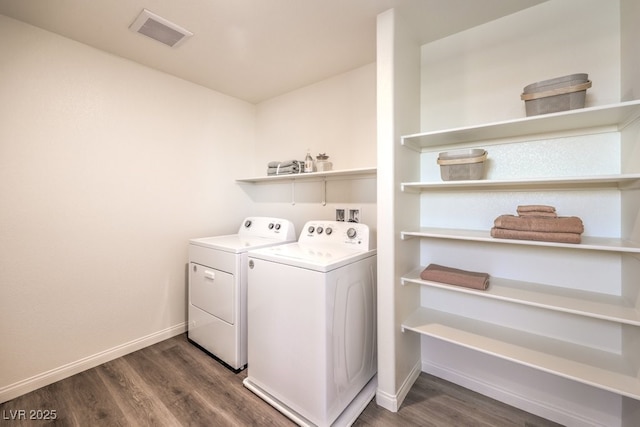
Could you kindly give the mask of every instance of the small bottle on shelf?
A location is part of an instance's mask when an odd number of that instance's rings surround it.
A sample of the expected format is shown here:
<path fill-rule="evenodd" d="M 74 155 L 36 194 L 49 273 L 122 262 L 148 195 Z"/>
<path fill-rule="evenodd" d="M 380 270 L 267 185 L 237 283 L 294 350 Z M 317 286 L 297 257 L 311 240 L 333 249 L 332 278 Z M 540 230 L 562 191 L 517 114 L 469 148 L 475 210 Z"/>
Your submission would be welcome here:
<path fill-rule="evenodd" d="M 313 158 L 310 153 L 310 150 L 308 150 L 305 158 L 304 167 L 304 172 L 306 173 L 313 172 L 314 170 L 314 163 Z"/>

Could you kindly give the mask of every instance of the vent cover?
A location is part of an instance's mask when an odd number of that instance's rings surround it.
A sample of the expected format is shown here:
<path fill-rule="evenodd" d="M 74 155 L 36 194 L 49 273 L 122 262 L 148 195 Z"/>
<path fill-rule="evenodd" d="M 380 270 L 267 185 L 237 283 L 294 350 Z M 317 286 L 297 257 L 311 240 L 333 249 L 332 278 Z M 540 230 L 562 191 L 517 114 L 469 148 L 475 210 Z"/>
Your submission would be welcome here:
<path fill-rule="evenodd" d="M 193 35 L 191 32 L 143 8 L 143 10 L 129 28 L 134 31 L 149 37 L 169 46 L 173 47 L 177 47 Z"/>

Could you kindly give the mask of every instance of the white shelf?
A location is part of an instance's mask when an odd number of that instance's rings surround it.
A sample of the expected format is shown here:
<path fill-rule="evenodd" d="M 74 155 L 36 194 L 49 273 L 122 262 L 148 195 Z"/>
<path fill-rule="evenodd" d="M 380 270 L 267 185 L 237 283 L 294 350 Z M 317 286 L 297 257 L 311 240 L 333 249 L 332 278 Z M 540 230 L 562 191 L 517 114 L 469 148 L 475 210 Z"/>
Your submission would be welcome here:
<path fill-rule="evenodd" d="M 373 168 L 360 168 L 307 173 L 266 176 L 236 179 L 236 182 L 243 183 L 253 183 L 274 182 L 283 181 L 287 182 L 294 181 L 302 181 L 325 180 L 334 178 L 341 179 L 354 179 L 364 177 L 372 177 L 376 175 L 377 170 L 374 166 Z"/>
<path fill-rule="evenodd" d="M 434 147 L 470 143 L 478 143 L 489 140 L 493 141 L 517 138 L 525 138 L 532 139 L 537 135 L 561 134 L 575 132 L 582 134 L 594 133 L 601 131 L 619 131 L 640 117 L 640 100 L 604 106 L 600 106 L 510 120 L 487 124 L 428 132 L 404 136 L 402 140 L 402 144 L 415 150 L 420 151 Z"/>
<path fill-rule="evenodd" d="M 529 282 L 511 280 L 492 276 L 487 290 L 479 290 L 436 282 L 422 280 L 419 275 L 425 268 L 421 267 L 400 278 L 403 285 L 412 284 L 443 289 L 450 291 L 476 295 L 481 298 L 495 299 L 530 306 L 541 308 L 636 326 L 640 326 L 640 313 L 629 301 L 625 301 L 622 297 L 569 289 Z"/>
<path fill-rule="evenodd" d="M 447 313 L 421 308 L 413 313 L 402 325 L 403 332 L 407 330 L 446 341 L 455 344 L 586 384 L 636 399 L 640 399 L 640 383 L 634 366 L 621 355 L 574 344 L 559 340 Z"/>
<path fill-rule="evenodd" d="M 568 177 L 534 178 L 503 180 L 473 180 L 451 181 L 419 182 L 408 182 L 400 184 L 402 191 L 408 191 L 465 190 L 516 190 L 571 189 L 569 190 L 604 188 L 624 189 L 637 188 L 640 184 L 640 174 L 622 174 L 620 175 L 603 175 Z"/>
<path fill-rule="evenodd" d="M 582 243 L 578 244 L 526 240 L 506 239 L 491 237 L 489 230 L 473 230 L 427 227 L 422 227 L 416 231 L 401 231 L 401 238 L 406 239 L 415 237 L 424 238 L 431 238 L 504 244 L 566 248 L 580 250 L 590 250 L 614 252 L 629 253 L 640 253 L 640 243 L 623 239 L 603 237 L 582 236 Z"/>

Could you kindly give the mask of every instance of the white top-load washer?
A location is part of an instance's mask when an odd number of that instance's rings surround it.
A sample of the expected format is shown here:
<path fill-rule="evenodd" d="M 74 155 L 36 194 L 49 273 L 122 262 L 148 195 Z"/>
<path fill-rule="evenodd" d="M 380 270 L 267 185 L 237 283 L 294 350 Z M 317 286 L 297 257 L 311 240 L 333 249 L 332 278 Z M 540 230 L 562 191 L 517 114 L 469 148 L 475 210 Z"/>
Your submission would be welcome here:
<path fill-rule="evenodd" d="M 241 224 L 237 234 L 193 239 L 189 240 L 189 272 L 188 339 L 235 371 L 240 371 L 247 366 L 247 330 L 246 309 L 247 275 L 247 250 L 272 246 L 296 241 L 294 224 L 285 219 L 265 217 L 248 217 Z"/>
<path fill-rule="evenodd" d="M 305 224 L 298 242 L 250 251 L 248 277 L 248 374 L 243 382 L 245 386 L 300 425 L 334 426 L 351 425 L 375 395 L 377 365 L 376 348 L 376 250 L 373 249 L 368 226 L 363 224 L 331 221 L 310 221 Z"/>

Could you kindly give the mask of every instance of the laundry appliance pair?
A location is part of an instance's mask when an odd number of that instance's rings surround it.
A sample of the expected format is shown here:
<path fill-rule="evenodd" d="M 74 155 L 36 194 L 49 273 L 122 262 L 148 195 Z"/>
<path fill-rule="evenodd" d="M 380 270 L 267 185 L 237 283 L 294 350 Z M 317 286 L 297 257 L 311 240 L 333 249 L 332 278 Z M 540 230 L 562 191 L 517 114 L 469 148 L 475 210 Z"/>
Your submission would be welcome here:
<path fill-rule="evenodd" d="M 189 338 L 235 369 L 248 367 L 245 386 L 298 424 L 312 426 L 350 425 L 375 395 L 377 366 L 376 349 L 376 253 L 373 236 L 366 224 L 319 220 L 306 222 L 297 242 L 278 234 L 281 241 L 259 247 L 247 245 L 241 261 L 244 295 L 244 319 L 240 319 L 246 334 L 245 361 L 230 363 L 214 343 L 201 344 L 202 336 L 224 329 L 218 325 L 198 330 L 196 322 L 192 333 L 191 319 L 193 300 L 190 296 Z M 196 259 L 190 259 L 190 295 L 193 291 L 192 281 L 202 287 L 217 279 L 208 278 L 208 270 Z M 214 238 L 191 240 L 190 255 L 201 255 Z M 279 224 L 282 231 L 293 226 L 283 220 L 255 218 L 244 220 L 257 224 Z M 202 308 L 194 308 L 193 313 L 201 315 Z M 209 298 L 219 294 L 202 292 Z M 222 341 L 209 336 L 205 341 Z"/>

